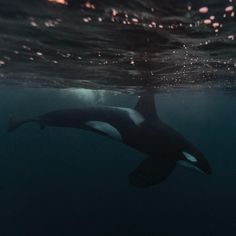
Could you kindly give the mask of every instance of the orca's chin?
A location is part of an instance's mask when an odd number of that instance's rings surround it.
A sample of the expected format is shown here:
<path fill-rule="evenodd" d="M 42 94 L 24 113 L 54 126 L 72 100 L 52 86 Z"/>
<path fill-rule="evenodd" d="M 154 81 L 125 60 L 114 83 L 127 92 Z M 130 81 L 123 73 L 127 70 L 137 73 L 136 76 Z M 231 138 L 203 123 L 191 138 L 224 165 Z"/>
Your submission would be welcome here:
<path fill-rule="evenodd" d="M 185 168 L 191 169 L 198 172 L 204 174 L 209 175 L 213 172 L 212 171 L 208 163 L 203 166 L 198 165 L 200 164 L 195 164 L 194 162 L 194 164 L 188 161 L 182 160 L 180 160 L 176 162 L 182 166 L 187 167 Z"/>

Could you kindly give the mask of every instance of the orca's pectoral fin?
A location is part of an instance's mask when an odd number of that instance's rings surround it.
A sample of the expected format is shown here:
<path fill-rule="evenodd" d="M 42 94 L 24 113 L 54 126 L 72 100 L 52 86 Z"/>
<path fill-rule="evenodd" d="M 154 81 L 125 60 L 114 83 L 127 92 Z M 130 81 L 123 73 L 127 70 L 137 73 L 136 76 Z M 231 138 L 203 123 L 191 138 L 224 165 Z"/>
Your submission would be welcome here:
<path fill-rule="evenodd" d="M 171 173 L 175 167 L 175 163 L 171 162 L 167 159 L 163 158 L 150 157 L 141 162 L 141 163 L 134 171 L 129 174 L 129 180 L 131 184 L 137 187 L 147 187 L 158 184 L 168 177 Z"/>

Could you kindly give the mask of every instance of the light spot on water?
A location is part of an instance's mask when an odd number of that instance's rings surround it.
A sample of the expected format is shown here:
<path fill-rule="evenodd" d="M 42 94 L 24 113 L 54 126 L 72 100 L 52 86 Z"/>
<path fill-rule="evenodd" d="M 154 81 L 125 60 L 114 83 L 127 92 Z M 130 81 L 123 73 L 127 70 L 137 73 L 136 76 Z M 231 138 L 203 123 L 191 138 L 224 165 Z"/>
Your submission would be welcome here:
<path fill-rule="evenodd" d="M 43 56 L 43 53 L 41 52 L 36 52 L 36 55 L 39 56 Z"/>
<path fill-rule="evenodd" d="M 235 36 L 233 35 L 229 35 L 228 38 L 230 40 L 235 40 Z"/>
<path fill-rule="evenodd" d="M 115 9 L 113 8 L 111 9 L 112 13 L 112 16 L 115 17 L 118 13 L 119 12 Z"/>
<path fill-rule="evenodd" d="M 199 10 L 200 13 L 204 14 L 208 13 L 209 9 L 208 11 L 208 7 L 201 7 Z"/>
<path fill-rule="evenodd" d="M 48 2 L 53 3 L 65 5 L 68 5 L 68 2 L 64 0 L 48 0 Z"/>
<path fill-rule="evenodd" d="M 5 61 L 1 60 L 0 61 L 0 66 L 5 65 Z"/>
<path fill-rule="evenodd" d="M 94 10 L 95 9 L 96 9 L 95 5 L 90 2 L 91 1 L 86 1 L 85 5 L 84 3 L 85 8 Z"/>
<path fill-rule="evenodd" d="M 34 27 L 38 27 L 38 25 L 35 21 L 31 21 L 30 24 L 30 25 Z"/>
<path fill-rule="evenodd" d="M 91 17 L 86 17 L 82 19 L 84 20 L 83 21 L 86 23 L 88 23 L 92 21 Z"/>
<path fill-rule="evenodd" d="M 214 28 L 216 28 L 220 26 L 221 25 L 217 22 L 215 22 L 212 24 Z"/>
<path fill-rule="evenodd" d="M 233 11 L 234 7 L 232 6 L 228 6 L 225 8 L 225 12 L 229 12 Z"/>
<path fill-rule="evenodd" d="M 132 22 L 137 23 L 138 23 L 138 19 L 136 18 L 132 18 Z"/>
<path fill-rule="evenodd" d="M 44 22 L 44 25 L 49 28 L 52 28 L 58 26 L 58 24 L 62 21 L 59 19 L 55 19 L 57 20 L 48 20 Z"/>
<path fill-rule="evenodd" d="M 29 50 L 30 52 L 31 48 L 25 45 L 22 45 L 22 48 L 26 50 Z"/>
<path fill-rule="evenodd" d="M 204 24 L 209 25 L 213 22 L 209 19 L 205 19 L 204 22 Z"/>
<path fill-rule="evenodd" d="M 130 58 L 130 64 L 133 65 L 135 64 L 134 60 L 132 59 L 134 58 Z"/>

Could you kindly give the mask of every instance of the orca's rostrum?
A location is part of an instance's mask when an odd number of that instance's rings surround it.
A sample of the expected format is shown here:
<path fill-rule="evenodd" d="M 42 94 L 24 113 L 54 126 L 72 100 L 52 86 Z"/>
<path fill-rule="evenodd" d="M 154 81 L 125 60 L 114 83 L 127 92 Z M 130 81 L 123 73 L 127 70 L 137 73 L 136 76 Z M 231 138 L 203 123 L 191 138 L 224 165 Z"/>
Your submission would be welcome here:
<path fill-rule="evenodd" d="M 142 161 L 136 169 L 129 174 L 129 180 L 131 184 L 140 187 L 146 187 L 157 184 L 170 175 L 177 162 L 185 166 L 193 168 L 207 174 L 211 174 L 211 169 L 208 162 L 200 151 L 180 134 L 160 120 L 155 109 L 155 105 L 154 94 L 141 96 L 135 108 L 134 109 L 117 107 L 103 106 L 98 106 L 73 109 L 56 110 L 34 118 L 11 121 L 8 128 L 9 133 L 23 124 L 29 122 L 38 122 L 42 128 L 47 126 L 60 127 L 67 127 L 83 129 L 118 140 L 123 143 L 147 155 L 147 158 Z"/>

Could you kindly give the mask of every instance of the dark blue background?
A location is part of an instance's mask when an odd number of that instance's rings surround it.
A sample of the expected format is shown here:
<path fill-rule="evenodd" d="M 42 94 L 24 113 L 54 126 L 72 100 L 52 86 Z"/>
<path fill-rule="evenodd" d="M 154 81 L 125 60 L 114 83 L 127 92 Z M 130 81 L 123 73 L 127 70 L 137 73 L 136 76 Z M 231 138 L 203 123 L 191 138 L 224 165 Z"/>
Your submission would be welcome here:
<path fill-rule="evenodd" d="M 161 119 L 173 127 L 194 143 L 205 155 L 211 164 L 213 171 L 212 176 L 205 176 L 182 167 L 177 167 L 169 178 L 160 185 L 145 189 L 140 189 L 129 185 L 127 175 L 140 163 L 144 156 L 138 152 L 109 139 L 95 134 L 75 129 L 49 128 L 42 130 L 35 124 L 29 124 L 10 134 L 6 133 L 7 123 L 11 116 L 29 116 L 46 112 L 50 110 L 67 107 L 77 107 L 92 103 L 133 107 L 137 98 L 133 96 L 123 95 L 114 95 L 106 92 L 94 93 L 84 91 L 80 92 L 64 90 L 30 89 L 1 87 L 0 111 L 1 109 L 0 127 L 0 231 L 0 236 L 23 235 L 131 235 L 222 235 L 233 236 L 236 232 L 235 200 L 236 196 L 235 184 L 236 174 L 236 127 L 235 120 L 236 110 L 235 106 L 236 100 L 235 91 L 212 90 L 208 91 L 180 91 L 165 93 L 161 93 L 156 96 L 157 109 Z"/>

